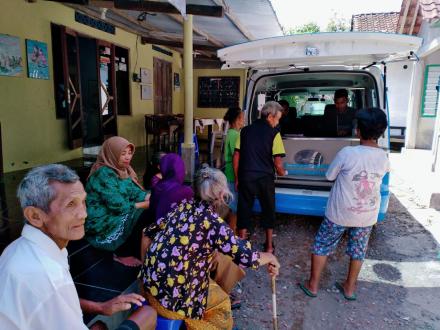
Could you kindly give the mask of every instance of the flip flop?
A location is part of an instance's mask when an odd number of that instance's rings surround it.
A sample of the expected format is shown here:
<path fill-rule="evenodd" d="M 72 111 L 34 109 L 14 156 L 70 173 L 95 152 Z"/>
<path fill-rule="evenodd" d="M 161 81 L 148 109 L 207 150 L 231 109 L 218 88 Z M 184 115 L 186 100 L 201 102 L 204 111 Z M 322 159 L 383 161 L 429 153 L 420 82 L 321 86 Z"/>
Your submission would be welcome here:
<path fill-rule="evenodd" d="M 346 295 L 344 288 L 342 284 L 338 282 L 335 282 L 335 286 L 343 295 L 346 300 L 351 301 L 355 301 L 357 299 L 357 295 L 354 293 L 350 296 Z"/>
<path fill-rule="evenodd" d="M 302 283 L 298 283 L 299 288 L 308 296 L 314 298 L 318 297 L 317 296 L 317 294 L 313 293 Z"/>
<path fill-rule="evenodd" d="M 240 309 L 241 307 L 241 302 L 240 300 L 236 300 L 236 301 L 231 302 L 231 310 Z"/>

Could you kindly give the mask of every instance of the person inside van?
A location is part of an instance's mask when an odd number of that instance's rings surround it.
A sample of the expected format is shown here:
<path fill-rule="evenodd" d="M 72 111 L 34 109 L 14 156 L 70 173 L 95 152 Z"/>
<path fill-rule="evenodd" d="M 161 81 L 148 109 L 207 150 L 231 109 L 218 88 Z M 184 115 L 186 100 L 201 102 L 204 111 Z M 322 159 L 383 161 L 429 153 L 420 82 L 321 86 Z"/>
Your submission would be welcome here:
<path fill-rule="evenodd" d="M 339 89 L 335 91 L 334 98 L 334 104 L 327 105 L 324 111 L 325 135 L 331 137 L 351 137 L 353 134 L 353 128 L 355 128 L 355 116 L 356 110 L 348 106 L 348 91 L 345 89 Z"/>
<path fill-rule="evenodd" d="M 283 136 L 287 134 L 295 134 L 296 124 L 295 122 L 297 117 L 297 112 L 295 107 L 291 108 L 288 102 L 288 101 L 283 99 L 277 102 L 283 107 L 282 114 L 282 118 L 281 116 L 280 121 L 279 126 L 281 135 Z"/>

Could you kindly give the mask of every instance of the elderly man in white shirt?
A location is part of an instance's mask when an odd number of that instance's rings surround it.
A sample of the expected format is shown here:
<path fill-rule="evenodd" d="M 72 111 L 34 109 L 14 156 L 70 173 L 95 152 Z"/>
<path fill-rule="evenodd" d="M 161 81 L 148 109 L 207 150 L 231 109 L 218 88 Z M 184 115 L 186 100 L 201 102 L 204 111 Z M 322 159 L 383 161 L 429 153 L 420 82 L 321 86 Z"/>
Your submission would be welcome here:
<path fill-rule="evenodd" d="M 69 270 L 66 247 L 69 241 L 81 239 L 84 235 L 84 223 L 87 216 L 85 202 L 86 194 L 78 176 L 66 166 L 53 164 L 32 169 L 21 182 L 17 192 L 26 221 L 21 237 L 10 244 L 0 257 L 0 329 L 88 329 L 83 322 L 81 306 L 87 312 L 109 314 L 130 308 L 132 303 L 142 306 L 144 298 L 136 294 L 119 296 L 107 302 L 97 303 L 85 300 L 80 301 Z M 146 327 L 142 322 L 149 321 L 154 330 L 155 322 L 155 312 L 145 307 L 135 312 L 124 329 Z"/>

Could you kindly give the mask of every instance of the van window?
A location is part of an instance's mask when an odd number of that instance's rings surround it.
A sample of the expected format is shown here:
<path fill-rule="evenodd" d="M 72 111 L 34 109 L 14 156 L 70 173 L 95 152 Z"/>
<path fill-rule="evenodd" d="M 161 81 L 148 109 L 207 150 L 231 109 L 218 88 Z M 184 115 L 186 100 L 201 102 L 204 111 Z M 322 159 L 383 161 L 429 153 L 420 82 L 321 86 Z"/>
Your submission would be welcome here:
<path fill-rule="evenodd" d="M 250 108 L 251 112 L 250 116 L 251 122 L 259 117 L 257 94 L 265 93 L 266 101 L 273 100 L 277 101 L 282 100 L 286 100 L 289 104 L 291 110 L 288 114 L 292 114 L 296 117 L 289 121 L 296 126 L 288 132 L 310 137 L 318 137 L 329 136 L 324 117 L 326 107 L 331 108 L 334 103 L 334 94 L 337 89 L 346 89 L 348 92 L 348 106 L 353 111 L 366 107 L 377 107 L 377 92 L 374 78 L 365 72 L 322 72 L 292 73 L 262 76 L 256 83 Z"/>

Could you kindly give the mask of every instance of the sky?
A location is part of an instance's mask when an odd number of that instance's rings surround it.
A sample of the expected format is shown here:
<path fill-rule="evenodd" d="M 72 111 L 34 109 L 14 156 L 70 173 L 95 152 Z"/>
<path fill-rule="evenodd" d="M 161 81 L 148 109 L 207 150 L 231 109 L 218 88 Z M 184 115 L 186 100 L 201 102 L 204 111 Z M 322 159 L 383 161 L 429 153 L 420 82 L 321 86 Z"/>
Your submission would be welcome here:
<path fill-rule="evenodd" d="M 296 26 L 300 26 L 310 22 L 315 22 L 321 27 L 321 31 L 325 30 L 327 24 L 336 11 L 338 17 L 349 20 L 353 14 L 388 12 L 400 12 L 402 0 L 305 0 L 271 0 L 273 6 L 276 12 L 281 25 L 287 30 Z"/>

